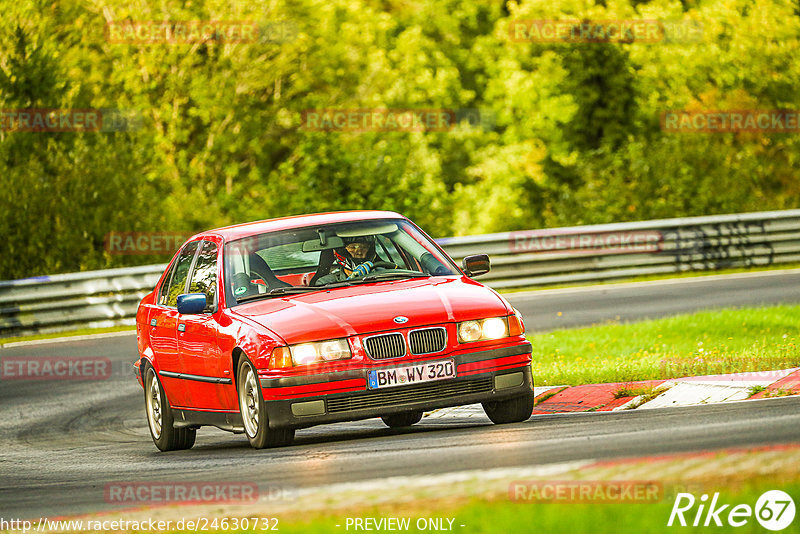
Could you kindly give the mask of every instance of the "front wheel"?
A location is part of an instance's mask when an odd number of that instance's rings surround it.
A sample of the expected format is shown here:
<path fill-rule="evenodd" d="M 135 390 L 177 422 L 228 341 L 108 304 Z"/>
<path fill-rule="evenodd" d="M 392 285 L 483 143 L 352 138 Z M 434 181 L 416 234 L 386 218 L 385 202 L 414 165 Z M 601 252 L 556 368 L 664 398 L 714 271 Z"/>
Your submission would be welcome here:
<path fill-rule="evenodd" d="M 196 430 L 191 428 L 175 428 L 172 411 L 159 379 L 153 367 L 148 365 L 145 374 L 145 389 L 144 387 L 146 410 L 149 429 L 153 440 L 158 449 L 165 452 L 176 450 L 189 449 L 194 445 L 196 437 Z"/>
<path fill-rule="evenodd" d="M 413 412 L 409 412 L 384 416 L 381 417 L 382 421 L 390 428 L 398 428 L 410 426 L 420 421 L 423 415 L 423 411 L 415 411 Z"/>
<path fill-rule="evenodd" d="M 253 365 L 247 358 L 242 357 L 239 362 L 237 372 L 237 386 L 240 410 L 243 420 L 245 432 L 252 447 L 258 449 L 281 446 L 290 444 L 294 438 L 295 430 L 290 428 L 276 429 L 269 428 L 266 408 L 257 374 Z"/>
<path fill-rule="evenodd" d="M 483 409 L 492 422 L 496 424 L 513 423 L 525 421 L 531 417 L 534 404 L 534 394 L 531 392 L 524 395 L 506 400 L 486 402 L 482 403 Z"/>

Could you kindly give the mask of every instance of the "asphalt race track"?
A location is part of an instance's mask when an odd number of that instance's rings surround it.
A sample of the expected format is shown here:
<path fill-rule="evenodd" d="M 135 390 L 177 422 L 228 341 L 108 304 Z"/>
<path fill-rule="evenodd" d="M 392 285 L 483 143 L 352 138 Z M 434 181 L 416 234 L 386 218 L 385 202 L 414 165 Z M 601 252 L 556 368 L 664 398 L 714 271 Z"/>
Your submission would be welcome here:
<path fill-rule="evenodd" d="M 378 419 L 299 430 L 294 446 L 258 451 L 250 448 L 245 437 L 211 429 L 200 429 L 194 449 L 165 455 L 154 448 L 146 426 L 142 392 L 131 373 L 130 363 L 136 358 L 134 334 L 80 340 L 0 348 L 0 358 L 104 356 L 112 361 L 112 376 L 104 380 L 74 381 L 1 381 L 0 400 L 0 517 L 27 518 L 50 517 L 114 509 L 103 497 L 106 483 L 150 481 L 233 481 L 258 483 L 259 487 L 285 487 L 289 489 L 394 476 L 430 474 L 486 468 L 528 466 L 587 459 L 602 459 L 800 442 L 800 398 L 780 398 L 755 402 L 643 411 L 537 416 L 525 423 L 494 427 L 485 416 L 470 416 L 458 410 L 441 417 L 427 417 L 418 425 L 402 432 L 388 429 Z M 633 286 L 512 294 L 510 300 L 524 313 L 529 329 L 543 330 L 556 327 L 664 315 L 706 307 L 800 301 L 800 272 L 791 272 L 707 280 L 693 279 Z"/>

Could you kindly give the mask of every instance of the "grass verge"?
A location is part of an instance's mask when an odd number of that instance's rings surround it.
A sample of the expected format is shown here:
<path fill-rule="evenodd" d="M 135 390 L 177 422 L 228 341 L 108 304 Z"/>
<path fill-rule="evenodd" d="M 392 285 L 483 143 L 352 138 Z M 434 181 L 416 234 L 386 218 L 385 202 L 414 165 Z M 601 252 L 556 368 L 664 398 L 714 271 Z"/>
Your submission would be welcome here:
<path fill-rule="evenodd" d="M 130 326 L 114 326 L 102 328 L 84 328 L 73 330 L 43 334 L 16 337 L 0 338 L 0 348 L 4 345 L 17 342 L 32 341 L 86 335 L 91 335 L 127 331 L 134 332 L 136 327 Z"/>
<path fill-rule="evenodd" d="M 666 379 L 689 376 L 783 369 L 800 366 L 800 350 L 797 343 L 800 338 L 800 305 L 716 310 L 627 324 L 614 324 L 528 335 L 533 345 L 533 375 L 537 385 L 572 385 Z"/>
<path fill-rule="evenodd" d="M 667 491 L 658 502 L 596 502 L 592 503 L 511 501 L 506 495 L 498 495 L 493 498 L 448 499 L 342 510 L 331 512 L 284 516 L 279 519 L 278 527 L 281 532 L 299 534 L 349 532 L 366 530 L 353 526 L 356 519 L 375 521 L 370 530 L 378 530 L 375 524 L 383 519 L 384 530 L 388 519 L 407 521 L 408 528 L 395 529 L 410 532 L 428 532 L 434 524 L 444 526 L 442 530 L 472 534 L 566 532 L 602 534 L 617 534 L 621 532 L 645 532 L 649 533 L 717 531 L 747 533 L 766 532 L 754 515 L 743 518 L 746 522 L 743 526 L 734 528 L 727 524 L 728 514 L 735 505 L 747 505 L 753 511 L 760 496 L 766 491 L 780 489 L 797 500 L 800 495 L 800 482 L 776 483 L 774 478 L 765 477 L 729 485 L 730 481 L 722 481 L 718 484 L 703 484 L 704 490 L 695 493 L 695 505 L 683 514 L 688 527 L 681 527 L 676 517 L 672 527 L 667 526 L 677 494 Z M 700 502 L 700 493 L 706 492 L 711 496 L 718 491 L 717 507 L 729 504 L 719 516 L 722 526 L 703 527 L 708 507 L 706 503 L 699 519 L 699 528 L 692 527 Z M 800 518 L 796 517 L 785 532 L 794 532 Z"/>
<path fill-rule="evenodd" d="M 764 395 L 765 398 L 773 398 L 796 395 L 800 393 L 792 388 L 778 388 L 778 389 L 766 391 Z"/>

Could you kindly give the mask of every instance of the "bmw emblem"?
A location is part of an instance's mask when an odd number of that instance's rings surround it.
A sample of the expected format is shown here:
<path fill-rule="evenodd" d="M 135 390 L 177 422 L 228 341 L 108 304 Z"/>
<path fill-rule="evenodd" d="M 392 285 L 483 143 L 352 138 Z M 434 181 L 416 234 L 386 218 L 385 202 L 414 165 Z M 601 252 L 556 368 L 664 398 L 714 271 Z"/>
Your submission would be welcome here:
<path fill-rule="evenodd" d="M 398 317 L 394 317 L 393 321 L 398 324 L 404 324 L 408 322 L 409 320 L 407 317 L 403 316 L 396 316 Z"/>

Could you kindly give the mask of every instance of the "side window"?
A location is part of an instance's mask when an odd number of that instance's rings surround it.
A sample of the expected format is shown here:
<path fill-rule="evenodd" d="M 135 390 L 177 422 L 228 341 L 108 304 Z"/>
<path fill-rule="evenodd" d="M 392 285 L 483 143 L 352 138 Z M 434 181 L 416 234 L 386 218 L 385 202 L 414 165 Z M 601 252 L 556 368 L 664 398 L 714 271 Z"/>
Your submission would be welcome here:
<path fill-rule="evenodd" d="M 214 242 L 205 241 L 198 257 L 192 276 L 189 289 L 189 293 L 205 293 L 208 311 L 214 308 L 216 292 L 217 272 L 217 246 Z"/>
<path fill-rule="evenodd" d="M 175 272 L 178 261 L 176 260 L 170 267 L 169 272 L 164 278 L 163 282 L 160 288 L 159 292 L 158 305 L 166 305 L 168 294 L 168 289 Z"/>
<path fill-rule="evenodd" d="M 193 241 L 185 246 L 178 257 L 171 281 L 167 290 L 164 305 L 175 307 L 177 306 L 177 296 L 183 293 L 191 264 L 198 246 L 198 241 Z"/>

